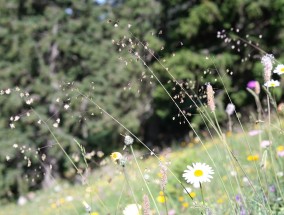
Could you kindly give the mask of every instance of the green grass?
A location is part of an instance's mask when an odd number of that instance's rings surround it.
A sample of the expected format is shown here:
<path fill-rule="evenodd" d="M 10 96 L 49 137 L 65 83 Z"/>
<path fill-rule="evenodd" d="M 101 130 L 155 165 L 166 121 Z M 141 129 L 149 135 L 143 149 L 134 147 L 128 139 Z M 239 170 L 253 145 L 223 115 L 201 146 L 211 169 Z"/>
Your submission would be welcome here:
<path fill-rule="evenodd" d="M 268 130 L 264 130 L 261 135 L 249 136 L 245 133 L 236 133 L 227 138 L 227 143 L 233 154 L 237 157 L 238 161 L 230 165 L 230 157 L 223 144 L 218 138 L 208 139 L 203 147 L 200 142 L 190 143 L 177 143 L 184 146 L 174 146 L 169 150 L 165 150 L 159 156 L 162 161 L 168 162 L 169 167 L 182 182 L 186 186 L 191 187 L 196 196 L 193 202 L 185 192 L 174 177 L 168 171 L 168 182 L 166 186 L 167 208 L 176 210 L 176 214 L 199 214 L 205 210 L 202 201 L 200 190 L 186 184 L 181 173 L 193 162 L 202 162 L 212 166 L 215 172 L 213 180 L 209 183 L 204 183 L 203 188 L 206 207 L 214 214 L 239 214 L 243 207 L 255 214 L 284 214 L 284 207 L 276 181 L 274 171 L 276 173 L 284 170 L 284 157 L 276 156 L 276 148 L 283 143 L 283 134 L 276 129 L 272 129 L 272 147 L 267 151 L 260 147 L 259 138 L 268 140 Z M 100 169 L 94 171 L 88 179 L 88 185 L 69 185 L 59 182 L 51 189 L 36 192 L 35 198 L 22 207 L 12 204 L 1 206 L 0 215 L 5 214 L 16 215 L 34 214 L 39 211 L 41 215 L 58 214 L 67 215 L 86 214 L 82 201 L 86 201 L 92 207 L 92 211 L 101 214 L 115 214 L 117 206 L 119 215 L 127 204 L 135 203 L 122 171 L 122 167 L 111 162 L 107 157 L 107 164 Z M 149 176 L 148 183 L 151 191 L 161 212 L 165 213 L 165 204 L 157 201 L 160 191 L 159 162 L 154 156 L 144 157 L 148 152 L 140 151 L 137 156 L 143 174 Z M 147 194 L 147 190 L 130 151 L 123 154 L 129 158 L 125 168 L 138 203 L 142 205 L 143 194 Z M 247 142 L 250 147 L 253 155 L 257 155 L 259 159 L 255 161 L 248 161 L 247 157 L 251 154 Z M 284 193 L 284 177 L 277 177 L 280 187 Z M 242 195 L 243 201 L 242 205 L 235 200 L 237 195 Z M 254 188 L 245 180 L 245 173 L 250 179 Z M 73 196 L 73 201 L 69 202 L 65 199 L 69 196 Z M 55 186 L 60 186 L 62 190 L 55 192 Z M 154 211 L 154 205 L 149 196 L 151 207 Z M 213 159 L 215 166 L 209 158 L 207 151 Z M 265 195 L 268 203 L 262 201 Z M 271 192 L 273 186 L 276 192 Z M 266 163 L 264 160 L 267 152 Z M 260 166 L 265 163 L 265 168 Z M 267 209 L 269 204 L 270 213 Z"/>

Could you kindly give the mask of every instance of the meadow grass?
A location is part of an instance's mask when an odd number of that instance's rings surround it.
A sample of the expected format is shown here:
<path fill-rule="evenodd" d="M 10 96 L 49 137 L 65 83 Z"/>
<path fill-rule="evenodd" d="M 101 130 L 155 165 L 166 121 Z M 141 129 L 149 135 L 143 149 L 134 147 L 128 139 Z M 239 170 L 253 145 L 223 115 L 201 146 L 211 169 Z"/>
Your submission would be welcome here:
<path fill-rule="evenodd" d="M 122 212 L 130 204 L 134 204 L 134 211 L 142 205 L 145 198 L 149 200 L 148 208 L 144 207 L 140 214 L 148 215 L 153 214 L 165 214 L 169 215 L 182 214 L 284 214 L 283 194 L 284 190 L 283 166 L 284 146 L 282 142 L 283 136 L 283 123 L 277 114 L 270 115 L 272 111 L 278 113 L 270 88 L 280 84 L 271 80 L 272 60 L 271 55 L 265 55 L 263 59 L 265 83 L 264 91 L 267 95 L 267 111 L 263 111 L 260 103 L 258 90 L 249 90 L 255 98 L 257 106 L 257 117 L 253 125 L 248 122 L 242 123 L 238 114 L 234 108 L 231 113 L 227 112 L 229 120 L 229 129 L 222 127 L 219 123 L 215 105 L 214 90 L 210 83 L 206 83 L 207 97 L 207 105 L 203 102 L 194 90 L 187 90 L 183 86 L 159 60 L 153 53 L 149 52 L 169 76 L 173 85 L 178 86 L 185 97 L 193 103 L 205 126 L 206 136 L 196 129 L 176 100 L 155 73 L 132 47 L 129 52 L 135 60 L 139 60 L 144 64 L 145 69 L 169 97 L 177 109 L 182 119 L 194 136 L 189 142 L 178 143 L 160 152 L 155 152 L 151 149 L 115 117 L 108 112 L 90 96 L 85 95 L 73 85 L 72 89 L 77 97 L 92 105 L 118 125 L 125 131 L 123 149 L 112 154 L 113 162 L 108 156 L 102 161 L 103 167 L 97 169 L 87 178 L 83 175 L 84 171 L 78 168 L 70 156 L 64 149 L 48 123 L 41 119 L 34 109 L 30 109 L 43 123 L 49 131 L 57 146 L 62 150 L 74 167 L 83 181 L 83 185 L 71 186 L 55 180 L 55 184 L 50 190 L 38 191 L 32 201 L 23 206 L 9 205 L 2 207 L 0 214 L 32 214 L 36 211 L 42 214 L 114 214 L 135 215 L 139 213 Z M 209 165 L 213 170 L 209 175 L 213 174 L 213 178 L 205 183 L 201 182 L 187 184 L 185 173 L 186 168 L 198 163 Z M 205 58 L 212 61 L 214 66 L 213 70 L 231 104 L 232 101 L 224 83 L 222 73 L 218 70 L 214 58 Z M 75 141 L 87 167 L 86 154 L 84 147 Z M 195 170 L 193 178 L 198 179 L 200 172 Z M 145 49 L 145 45 L 139 41 L 140 46 Z M 134 150 L 139 146 L 139 151 Z"/>
<path fill-rule="evenodd" d="M 0 214 L 33 214 L 34 211 L 41 211 L 42 215 L 57 214 L 87 214 L 81 200 L 89 202 L 93 213 L 104 214 L 120 214 L 124 207 L 128 204 L 134 203 L 132 195 L 128 187 L 122 172 L 122 167 L 111 162 L 109 158 L 106 158 L 108 164 L 92 173 L 88 178 L 89 185 L 77 185 L 73 186 L 58 182 L 59 190 L 54 189 L 36 192 L 36 198 L 32 201 L 23 206 L 19 206 L 12 204 L 5 206 L 1 208 Z M 230 156 L 223 150 L 218 150 L 218 147 L 222 147 L 221 141 L 217 138 L 212 139 L 208 138 L 203 147 L 199 141 L 187 143 L 183 142 L 182 147 L 178 144 L 161 152 L 158 156 L 160 160 L 166 163 L 183 183 L 186 184 L 181 176 L 186 166 L 198 161 L 213 165 L 207 155 L 207 151 L 212 156 L 230 196 L 230 200 L 220 185 L 218 177 L 215 176 L 210 183 L 204 183 L 203 190 L 205 203 L 205 207 L 208 207 L 208 213 L 219 214 L 241 214 L 242 206 L 246 203 L 250 208 L 242 208 L 251 214 L 267 214 L 266 207 L 252 190 L 250 184 L 247 179 L 239 168 L 232 169 L 230 163 L 225 160 Z M 249 176 L 256 190 L 261 193 L 263 189 L 273 215 L 283 213 L 283 202 L 281 198 L 271 170 L 271 163 L 268 158 L 262 157 L 265 153 L 266 149 L 260 147 L 258 135 L 252 136 L 240 132 L 228 135 L 227 141 L 233 152 L 238 158 L 243 168 Z M 194 197 L 192 201 L 188 194 L 183 191 L 173 176 L 169 174 L 165 189 L 165 193 L 167 202 L 167 210 L 176 212 L 176 214 L 200 214 L 203 210 L 203 206 L 200 190 L 189 185 L 192 189 L 191 193 Z M 152 193 L 156 201 L 160 214 L 165 214 L 165 202 L 158 200 L 161 193 L 160 184 L 160 167 L 155 157 L 151 156 L 141 159 L 148 152 L 140 151 L 135 151 L 140 167 Z M 148 193 L 137 167 L 134 159 L 130 152 L 124 152 L 128 158 L 125 168 L 130 183 L 139 204 L 142 204 L 142 200 L 143 194 Z M 283 134 L 276 129 L 267 129 L 266 126 L 261 134 L 263 139 L 267 139 L 269 130 L 271 131 L 274 139 L 272 147 L 277 148 L 282 144 Z M 278 179 L 283 193 L 284 176 L 283 178 L 283 158 L 278 158 L 276 154 L 272 154 L 275 159 L 275 169 L 278 174 Z M 266 179 L 262 188 L 258 183 L 258 177 L 253 162 L 255 162 L 260 171 L 261 179 Z M 250 154 L 247 150 L 245 139 L 247 139 L 255 157 L 253 160 L 249 158 Z M 108 209 L 108 213 L 96 198 L 93 192 L 98 194 Z M 242 190 L 244 199 L 240 200 L 240 186 Z M 233 183 L 235 177 L 237 177 L 240 184 Z M 151 209 L 155 212 L 155 207 L 150 199 L 151 205 Z M 261 167 L 264 161 L 261 159 L 267 159 L 265 167 Z M 72 196 L 72 201 L 68 202 L 68 197 Z M 232 211 L 230 204 L 233 205 L 235 211 Z"/>

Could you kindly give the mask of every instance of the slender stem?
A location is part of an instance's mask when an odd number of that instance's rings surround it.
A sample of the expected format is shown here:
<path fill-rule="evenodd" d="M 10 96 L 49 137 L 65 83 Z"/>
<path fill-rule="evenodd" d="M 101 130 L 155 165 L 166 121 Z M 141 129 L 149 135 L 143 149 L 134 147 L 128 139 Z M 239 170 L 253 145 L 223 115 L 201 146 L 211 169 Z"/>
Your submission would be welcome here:
<path fill-rule="evenodd" d="M 131 144 L 130 147 L 132 153 L 137 166 L 140 174 L 144 182 L 146 187 L 153 202 L 158 214 L 160 214 L 159 210 L 156 204 L 155 200 L 149 187 L 147 182 L 144 177 L 140 167 L 139 165 L 132 146 Z"/>
<path fill-rule="evenodd" d="M 165 199 L 165 203 L 166 215 L 168 215 L 167 201 L 166 194 L 165 193 L 165 189 L 163 187 L 163 194 Z"/>
<path fill-rule="evenodd" d="M 125 178 L 126 181 L 128 186 L 129 186 L 131 192 L 137 208 L 139 212 L 139 208 L 138 203 L 136 197 L 130 184 L 127 173 L 126 174 L 125 166 L 123 166 L 123 171 Z"/>
<path fill-rule="evenodd" d="M 231 132 L 232 132 L 232 122 L 231 117 L 228 113 L 228 131 Z"/>
<path fill-rule="evenodd" d="M 118 210 L 119 205 L 122 198 L 122 196 L 125 186 L 125 181 L 124 181 L 121 193 L 120 194 L 117 204 L 115 214 L 116 215 Z"/>
<path fill-rule="evenodd" d="M 199 181 L 201 194 L 203 205 L 204 207 L 205 205 L 204 197 L 202 185 Z"/>

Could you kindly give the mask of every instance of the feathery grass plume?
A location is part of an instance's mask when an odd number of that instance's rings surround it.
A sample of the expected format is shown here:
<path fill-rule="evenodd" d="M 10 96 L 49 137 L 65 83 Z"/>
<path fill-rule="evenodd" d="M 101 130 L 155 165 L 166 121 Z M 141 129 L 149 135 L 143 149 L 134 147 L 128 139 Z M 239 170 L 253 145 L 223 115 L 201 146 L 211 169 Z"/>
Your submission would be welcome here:
<path fill-rule="evenodd" d="M 261 62 L 263 64 L 264 68 L 264 79 L 265 83 L 269 81 L 270 81 L 271 77 L 271 75 L 273 67 L 274 56 L 271 54 L 267 54 L 262 57 Z"/>
<path fill-rule="evenodd" d="M 126 146 L 133 144 L 133 140 L 134 141 L 132 137 L 128 135 L 126 135 L 124 141 L 125 145 L 128 145 Z"/>
<path fill-rule="evenodd" d="M 145 194 L 143 197 L 143 215 L 150 215 L 150 202 L 148 196 Z"/>
<path fill-rule="evenodd" d="M 209 109 L 213 112 L 215 111 L 215 107 L 214 96 L 214 92 L 212 87 L 208 82 L 207 87 L 207 102 Z"/>
<path fill-rule="evenodd" d="M 167 167 L 164 165 L 160 164 L 161 169 L 160 170 L 161 176 L 160 187 L 161 185 L 161 190 L 164 190 L 167 183 Z"/>
<path fill-rule="evenodd" d="M 124 143 L 125 143 L 123 150 L 125 150 L 126 147 L 132 145 L 134 141 L 134 140 L 131 136 L 127 135 L 126 135 L 124 139 Z"/>

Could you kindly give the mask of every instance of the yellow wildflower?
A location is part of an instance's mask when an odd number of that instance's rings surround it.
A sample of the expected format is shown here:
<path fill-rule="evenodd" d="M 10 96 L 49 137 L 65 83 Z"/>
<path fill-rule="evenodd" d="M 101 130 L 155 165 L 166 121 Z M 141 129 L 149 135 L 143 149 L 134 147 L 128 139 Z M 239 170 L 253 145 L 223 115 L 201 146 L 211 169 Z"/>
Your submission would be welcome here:
<path fill-rule="evenodd" d="M 248 161 L 255 161 L 259 160 L 259 155 L 249 155 L 247 158 Z"/>
<path fill-rule="evenodd" d="M 178 201 L 183 202 L 184 201 L 184 197 L 183 196 L 179 196 L 178 199 Z"/>
<path fill-rule="evenodd" d="M 224 199 L 223 198 L 219 198 L 217 201 L 218 204 L 222 204 L 224 201 Z"/>
<path fill-rule="evenodd" d="M 227 137 L 231 137 L 232 136 L 232 132 L 230 131 L 229 130 L 226 134 Z"/>
<path fill-rule="evenodd" d="M 60 198 L 59 200 L 59 204 L 64 204 L 65 203 L 65 199 L 64 198 Z"/>
<path fill-rule="evenodd" d="M 114 162 L 115 162 L 121 159 L 122 158 L 122 154 L 118 152 L 113 152 L 110 156 Z"/>
<path fill-rule="evenodd" d="M 195 192 L 191 192 L 189 193 L 192 198 L 195 198 L 196 197 L 196 193 Z"/>
<path fill-rule="evenodd" d="M 166 199 L 164 195 L 160 195 L 157 197 L 157 201 L 161 203 L 165 203 Z"/>
<path fill-rule="evenodd" d="M 184 208 L 188 208 L 189 207 L 189 203 L 187 202 L 183 202 L 182 207 Z"/>

